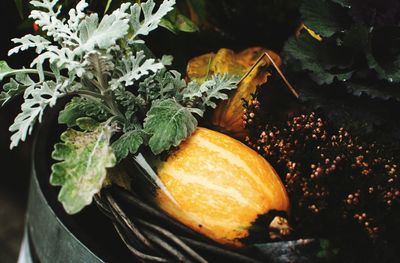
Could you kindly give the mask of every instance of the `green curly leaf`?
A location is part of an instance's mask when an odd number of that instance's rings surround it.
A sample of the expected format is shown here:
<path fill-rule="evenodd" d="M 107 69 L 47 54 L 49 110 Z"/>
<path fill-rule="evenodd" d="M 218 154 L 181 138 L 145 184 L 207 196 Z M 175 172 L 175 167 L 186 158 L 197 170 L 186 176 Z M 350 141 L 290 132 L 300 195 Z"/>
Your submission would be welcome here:
<path fill-rule="evenodd" d="M 163 27 L 174 33 L 178 33 L 179 31 L 184 32 L 195 32 L 199 30 L 199 29 L 190 19 L 185 16 L 181 14 L 175 9 L 170 12 L 163 18 L 161 20 L 159 25 Z"/>
<path fill-rule="evenodd" d="M 112 144 L 112 148 L 118 162 L 126 157 L 129 153 L 134 154 L 138 151 L 139 147 L 143 144 L 142 132 L 137 130 L 132 130 L 134 131 L 129 131 L 125 133 Z"/>
<path fill-rule="evenodd" d="M 100 104 L 102 102 L 97 102 L 80 97 L 74 97 L 65 107 L 59 114 L 58 121 L 61 124 L 66 124 L 69 128 L 77 125 L 76 121 L 80 118 L 85 117 L 89 117 L 97 120 L 98 121 L 105 121 L 109 117 L 110 117 L 108 113 L 104 110 Z"/>
<path fill-rule="evenodd" d="M 147 114 L 147 116 L 144 122 L 144 131 L 151 136 L 148 143 L 153 153 L 158 154 L 165 150 L 169 150 L 173 146 L 177 146 L 193 132 L 197 126 L 197 120 L 193 116 L 189 110 L 178 103 L 173 99 L 167 99 L 153 105 Z"/>
<path fill-rule="evenodd" d="M 26 74 L 16 74 L 15 78 L 10 78 L 9 82 L 7 83 L 3 86 L 3 90 L 0 94 L 0 102 L 1 106 L 3 106 L 9 102 L 12 99 L 18 96 L 23 94 L 25 90 L 29 87 L 33 88 L 34 87 L 36 83 Z"/>
<path fill-rule="evenodd" d="M 103 185 L 107 172 L 106 168 L 112 168 L 116 163 L 116 159 L 109 144 L 112 132 L 110 126 L 99 125 L 96 129 L 90 132 L 85 132 L 69 129 L 61 135 L 61 143 L 57 143 L 52 154 L 54 160 L 61 161 L 52 166 L 52 173 L 50 179 L 50 183 L 55 186 L 62 186 L 58 198 L 63 205 L 67 213 L 74 214 L 78 212 L 91 203 L 94 195 L 99 192 Z"/>

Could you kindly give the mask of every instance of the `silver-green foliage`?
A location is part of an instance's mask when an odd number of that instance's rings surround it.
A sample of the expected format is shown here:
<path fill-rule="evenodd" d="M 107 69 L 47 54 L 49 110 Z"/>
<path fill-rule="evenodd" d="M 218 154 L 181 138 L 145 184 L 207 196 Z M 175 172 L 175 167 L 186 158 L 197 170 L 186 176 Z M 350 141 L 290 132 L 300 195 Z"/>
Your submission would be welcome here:
<path fill-rule="evenodd" d="M 35 123 L 40 122 L 47 107 L 53 107 L 60 97 L 75 96 L 59 114 L 59 123 L 68 125 L 68 129 L 61 137 L 62 143 L 56 144 L 52 157 L 59 162 L 52 166 L 51 184 L 61 186 L 59 198 L 68 213 L 76 213 L 91 202 L 94 194 L 100 191 L 106 176 L 106 168 L 112 167 L 129 154 L 135 154 L 142 146 L 150 148 L 155 155 L 178 145 L 192 133 L 197 126 L 197 120 L 193 114 L 202 115 L 207 107 L 216 108 L 215 100 L 227 98 L 226 92 L 236 87 L 237 79 L 226 76 L 215 76 L 201 85 L 195 82 L 187 83 L 178 72 L 166 68 L 172 58 L 164 56 L 161 60 L 153 57 L 138 37 L 147 35 L 158 26 L 163 17 L 173 9 L 176 0 L 165 0 L 156 10 L 154 0 L 136 4 L 124 3 L 117 9 L 101 18 L 96 13 L 88 14 L 84 11 L 88 5 L 85 0 L 81 0 L 73 9 L 69 10 L 67 18 L 61 18 L 61 6 L 57 4 L 58 0 L 35 0 L 30 3 L 35 7 L 30 16 L 46 35 L 42 36 L 29 34 L 12 40 L 17 45 L 9 51 L 9 55 L 32 48 L 38 54 L 28 69 L 13 70 L 4 61 L 0 62 L 0 80 L 9 79 L 0 95 L 0 103 L 4 105 L 14 97 L 23 93 L 24 100 L 20 113 L 11 126 L 11 148 L 15 147 L 31 133 Z"/>

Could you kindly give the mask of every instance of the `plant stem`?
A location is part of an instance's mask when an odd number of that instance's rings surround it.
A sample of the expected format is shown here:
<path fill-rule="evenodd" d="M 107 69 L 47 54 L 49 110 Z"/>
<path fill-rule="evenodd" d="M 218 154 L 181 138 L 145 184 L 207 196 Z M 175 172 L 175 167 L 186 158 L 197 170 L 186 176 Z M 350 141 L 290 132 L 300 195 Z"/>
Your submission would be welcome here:
<path fill-rule="evenodd" d="M 34 69 L 16 69 L 18 70 L 14 70 L 5 75 L 5 76 L 14 75 L 21 73 L 26 74 L 39 74 L 38 70 Z M 49 71 L 43 71 L 46 76 L 49 76 L 55 78 L 55 74 Z"/>
<path fill-rule="evenodd" d="M 87 90 L 79 90 L 71 93 L 72 94 L 88 96 L 89 100 L 91 98 L 97 98 L 102 100 L 106 103 L 105 104 L 101 104 L 104 109 L 105 109 L 112 115 L 123 121 L 127 120 L 126 119 L 125 117 L 118 108 L 114 100 L 113 99 L 111 94 L 102 94 L 95 92 Z"/>
<path fill-rule="evenodd" d="M 105 99 L 105 101 L 109 107 L 113 110 L 114 114 L 115 115 L 119 117 L 124 120 L 126 120 L 125 116 L 122 113 L 119 109 L 118 106 L 115 101 L 112 93 L 108 91 L 109 92 L 104 93 Z"/>
<path fill-rule="evenodd" d="M 106 99 L 107 98 L 103 95 L 102 94 L 87 90 L 77 90 L 79 91 L 75 91 L 70 94 L 83 95 L 84 95 L 93 97 L 98 98 L 105 101 Z"/>

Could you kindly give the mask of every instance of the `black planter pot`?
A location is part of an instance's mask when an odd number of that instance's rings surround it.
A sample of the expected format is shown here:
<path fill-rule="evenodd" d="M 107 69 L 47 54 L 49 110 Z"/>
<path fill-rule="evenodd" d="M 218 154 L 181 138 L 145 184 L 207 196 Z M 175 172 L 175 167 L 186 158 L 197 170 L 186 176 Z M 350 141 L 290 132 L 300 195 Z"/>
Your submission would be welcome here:
<path fill-rule="evenodd" d="M 93 204 L 77 215 L 72 216 L 65 213 L 61 205 L 57 200 L 58 188 L 52 187 L 49 183 L 51 152 L 54 144 L 58 139 L 60 134 L 55 126 L 58 111 L 52 111 L 46 114 L 46 122 L 40 126 L 35 136 L 32 154 L 31 175 L 24 238 L 21 248 L 19 262 L 47 263 L 60 262 L 66 263 L 91 262 L 95 263 L 102 262 L 134 262 L 121 241 L 115 234 L 111 222 Z"/>
<path fill-rule="evenodd" d="M 50 186 L 49 179 L 51 163 L 50 157 L 54 142 L 58 141 L 60 135 L 55 126 L 57 115 L 51 112 L 46 117 L 46 122 L 39 127 L 35 140 L 32 159 L 30 189 L 26 224 L 24 238 L 19 262 L 24 263 L 36 262 L 45 263 L 61 262 L 65 263 L 94 262 L 145 262 L 134 257 L 114 229 L 116 221 L 113 217 L 109 218 L 94 204 L 86 208 L 82 212 L 72 216 L 65 213 L 61 205 L 57 200 L 58 188 Z M 320 244 L 314 240 L 299 240 L 260 244 L 249 249 L 238 253 L 201 238 L 197 233 L 191 233 L 188 229 L 187 234 L 192 241 L 191 247 L 209 262 L 314 262 Z M 135 211 L 134 216 L 149 222 L 159 221 L 157 219 L 149 218 L 140 211 Z M 207 248 L 197 245 L 202 242 Z M 169 228 L 173 234 L 174 228 Z M 175 226 L 180 224 L 173 221 Z M 167 262 L 176 262 L 174 259 Z M 186 227 L 180 225 L 181 229 Z"/>
<path fill-rule="evenodd" d="M 99 263 L 104 261 L 95 254 L 80 240 L 72 233 L 70 229 L 66 226 L 48 203 L 42 190 L 35 170 L 33 169 L 31 178 L 28 208 L 26 224 L 23 243 L 20 258 L 20 262 L 41 262 L 45 263 L 49 262 L 86 262 Z"/>

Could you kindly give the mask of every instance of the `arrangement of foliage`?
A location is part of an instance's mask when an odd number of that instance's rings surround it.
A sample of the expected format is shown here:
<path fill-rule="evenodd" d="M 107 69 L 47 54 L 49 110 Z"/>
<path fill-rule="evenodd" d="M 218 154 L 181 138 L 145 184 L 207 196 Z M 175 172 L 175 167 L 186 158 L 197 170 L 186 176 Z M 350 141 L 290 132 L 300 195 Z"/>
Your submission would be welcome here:
<path fill-rule="evenodd" d="M 284 57 L 287 67 L 291 72 L 291 78 L 297 81 L 296 85 L 301 91 L 301 99 L 310 102 L 316 108 L 323 108 L 328 116 L 340 125 L 365 132 L 376 130 L 385 130 L 388 137 L 399 139 L 399 117 L 389 113 L 399 108 L 400 96 L 400 67 L 399 63 L 400 55 L 400 5 L 398 1 L 388 0 L 383 1 L 333 0 L 312 0 L 304 1 L 300 9 L 302 20 L 309 30 L 302 30 L 297 37 L 293 37 L 286 42 L 284 49 Z"/>
<path fill-rule="evenodd" d="M 175 0 L 135 2 L 113 0 L 101 1 L 92 10 L 105 9 L 104 16 L 88 10 L 89 4 L 85 1 L 31 0 L 33 8 L 29 17 L 39 28 L 37 36 L 29 34 L 11 41 L 17 45 L 9 51 L 10 55 L 33 48 L 37 54 L 29 68 L 11 69 L 5 61 L 0 61 L 0 81 L 7 81 L 0 94 L 0 105 L 4 106 L 17 96 L 24 96 L 21 111 L 10 128 L 12 133 L 10 149 L 15 147 L 30 135 L 35 125 L 42 121 L 46 109 L 52 107 L 63 98 L 70 99 L 58 116 L 58 122 L 66 128 L 51 154 L 55 162 L 50 179 L 52 185 L 61 187 L 59 198 L 68 214 L 75 214 L 92 202 L 93 196 L 107 184 L 107 171 L 129 156 L 148 148 L 155 156 L 170 151 L 191 135 L 208 108 L 216 109 L 220 100 L 227 100 L 230 92 L 238 86 L 237 95 L 227 101 L 229 115 L 228 126 L 238 125 L 246 143 L 264 157 L 278 172 L 290 197 L 292 238 L 328 238 L 321 243 L 320 258 L 334 257 L 343 250 L 373 248 L 361 259 L 344 256 L 348 262 L 396 260 L 395 249 L 400 243 L 400 192 L 399 169 L 400 107 L 400 2 L 393 0 L 331 0 L 253 1 L 252 5 L 242 1 L 180 1 L 175 8 Z M 242 40 L 261 30 L 268 32 L 278 25 L 292 29 L 298 24 L 296 18 L 287 23 L 288 17 L 297 17 L 297 9 L 304 24 L 301 30 L 284 45 L 284 66 L 289 78 L 300 92 L 300 100 L 294 109 L 280 111 L 267 101 L 259 85 L 278 85 L 268 67 L 273 60 L 280 66 L 280 56 L 263 48 L 251 48 L 237 54 L 225 48 L 216 53 L 209 53 L 190 61 L 186 79 L 178 72 L 169 68 L 172 64 L 172 56 L 156 58 L 146 46 L 143 38 L 160 26 L 174 32 L 211 28 L 230 40 L 239 35 Z M 274 58 L 255 67 L 250 79 L 241 80 L 229 74 L 245 74 L 264 51 Z M 237 17 L 262 17 L 265 9 L 269 9 L 268 20 L 244 20 Z M 23 16 L 23 1 L 14 0 Z M 285 38 L 287 32 L 279 32 L 275 38 Z M 239 104 L 244 103 L 243 124 Z M 347 248 L 353 240 L 362 243 Z M 291 104 L 290 99 L 278 102 Z M 226 131 L 233 127 L 218 127 Z"/>
<path fill-rule="evenodd" d="M 175 0 L 165 0 L 157 9 L 153 0 L 138 4 L 125 3 L 111 13 L 101 17 L 96 13 L 86 13 L 87 3 L 83 0 L 68 12 L 68 19 L 60 18 L 61 8 L 57 0 L 34 0 L 29 2 L 35 7 L 30 16 L 47 36 L 29 34 L 12 41 L 17 45 L 9 51 L 10 55 L 33 47 L 37 54 L 29 69 L 12 69 L 3 60 L 0 65 L 0 80 L 8 80 L 0 94 L 0 101 L 3 106 L 18 95 L 22 95 L 24 99 L 20 113 L 10 128 L 12 133 L 10 149 L 15 147 L 29 135 L 37 122 L 41 122 L 46 109 L 53 106 L 63 97 L 73 98 L 59 114 L 58 123 L 67 125 L 68 129 L 61 135 L 61 142 L 54 145 L 53 158 L 59 162 L 52 166 L 51 184 L 61 186 L 59 199 L 68 213 L 76 213 L 91 202 L 94 194 L 100 191 L 107 175 L 106 169 L 114 166 L 128 155 L 137 153 L 140 147 L 149 147 L 154 154 L 159 154 L 176 146 L 193 132 L 197 125 L 197 118 L 202 117 L 207 107 L 216 108 L 216 100 L 227 99 L 226 92 L 236 88 L 237 77 L 215 75 L 201 85 L 194 81 L 187 83 L 178 72 L 166 68 L 171 62 L 172 58 L 168 56 L 158 59 L 153 57 L 140 38 L 158 27 L 163 18 L 174 9 Z"/>

